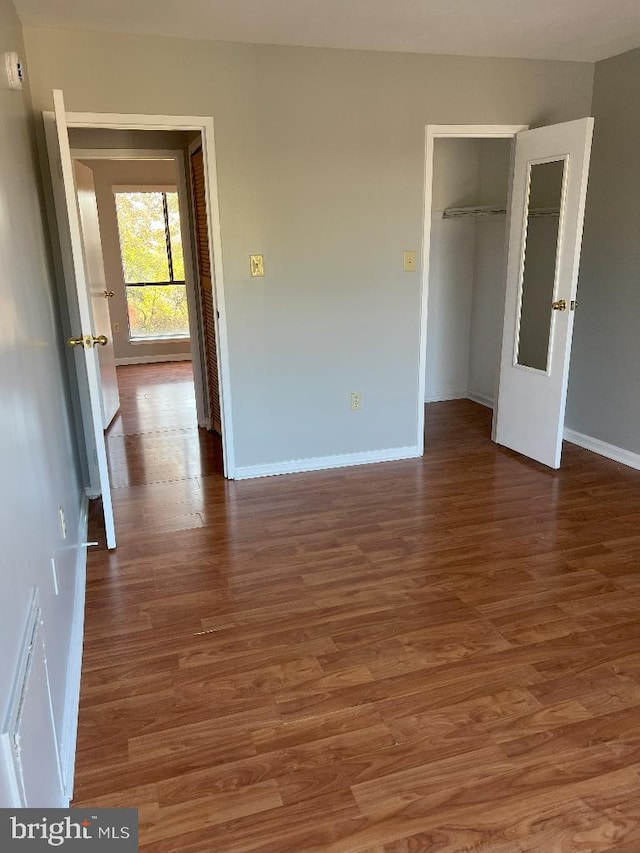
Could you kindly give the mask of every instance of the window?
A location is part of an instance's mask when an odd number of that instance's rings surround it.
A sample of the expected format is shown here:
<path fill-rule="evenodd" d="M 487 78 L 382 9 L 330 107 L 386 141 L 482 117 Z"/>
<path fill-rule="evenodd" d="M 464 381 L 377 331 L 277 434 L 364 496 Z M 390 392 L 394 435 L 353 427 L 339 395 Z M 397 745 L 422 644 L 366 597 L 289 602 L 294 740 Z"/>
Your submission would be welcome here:
<path fill-rule="evenodd" d="M 133 341 L 145 341 L 170 338 L 189 338 L 189 331 L 183 253 L 177 192 L 160 190 L 127 191 L 114 189 L 129 325 L 129 338 Z"/>

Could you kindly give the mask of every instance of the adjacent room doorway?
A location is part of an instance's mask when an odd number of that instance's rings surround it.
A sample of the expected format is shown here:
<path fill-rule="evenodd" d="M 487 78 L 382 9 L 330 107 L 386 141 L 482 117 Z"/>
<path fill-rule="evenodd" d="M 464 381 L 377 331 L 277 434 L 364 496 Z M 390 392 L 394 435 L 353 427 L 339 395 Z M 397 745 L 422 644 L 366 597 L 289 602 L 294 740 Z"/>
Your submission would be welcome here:
<path fill-rule="evenodd" d="M 86 446 L 87 490 L 90 495 L 102 497 L 108 548 L 116 547 L 115 528 L 103 426 L 99 365 L 96 352 L 103 343 L 94 326 L 88 296 L 85 253 L 79 222 L 69 135 L 69 128 L 98 129 L 124 131 L 148 130 L 189 132 L 200 140 L 203 163 L 202 175 L 206 236 L 211 264 L 211 292 L 215 307 L 213 318 L 217 348 L 217 359 L 219 428 L 222 432 L 223 473 L 228 477 L 234 476 L 233 435 L 230 414 L 224 403 L 229 382 L 226 331 L 220 255 L 220 236 L 212 120 L 206 117 L 107 115 L 66 112 L 61 91 L 54 93 L 54 112 L 44 114 L 66 288 L 69 307 L 69 337 L 77 339 L 77 350 L 83 357 L 75 359 L 77 383 Z M 193 268 L 187 271 L 188 259 L 185 251 L 185 281 L 190 277 L 191 287 L 186 289 L 194 309 L 189 314 L 199 424 L 209 418 L 203 326 L 195 283 L 197 274 Z M 180 179 L 186 183 L 184 167 Z M 191 244 L 190 234 L 185 242 Z"/>

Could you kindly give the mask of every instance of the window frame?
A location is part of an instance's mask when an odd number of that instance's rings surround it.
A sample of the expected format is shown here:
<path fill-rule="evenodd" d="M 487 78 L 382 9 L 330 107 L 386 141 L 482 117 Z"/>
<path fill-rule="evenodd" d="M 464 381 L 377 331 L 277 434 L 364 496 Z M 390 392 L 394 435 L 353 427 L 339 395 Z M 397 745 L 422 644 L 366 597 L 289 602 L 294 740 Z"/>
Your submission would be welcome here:
<path fill-rule="evenodd" d="M 111 187 L 114 203 L 118 241 L 124 288 L 125 301 L 127 309 L 128 343 L 134 345 L 162 342 L 166 343 L 174 341 L 182 342 L 191 340 L 190 330 L 186 335 L 175 334 L 166 336 L 140 337 L 133 337 L 129 317 L 129 306 L 127 292 L 127 287 L 149 287 L 183 285 L 186 293 L 186 279 L 174 279 L 173 256 L 168 214 L 167 194 L 175 194 L 178 202 L 179 215 L 182 216 L 179 194 L 177 185 L 169 184 L 142 185 L 118 184 Z M 116 196 L 122 194 L 134 194 L 136 193 L 153 193 L 162 195 L 162 202 L 169 280 L 149 282 L 126 282 L 120 231 L 120 224 L 118 218 Z"/>

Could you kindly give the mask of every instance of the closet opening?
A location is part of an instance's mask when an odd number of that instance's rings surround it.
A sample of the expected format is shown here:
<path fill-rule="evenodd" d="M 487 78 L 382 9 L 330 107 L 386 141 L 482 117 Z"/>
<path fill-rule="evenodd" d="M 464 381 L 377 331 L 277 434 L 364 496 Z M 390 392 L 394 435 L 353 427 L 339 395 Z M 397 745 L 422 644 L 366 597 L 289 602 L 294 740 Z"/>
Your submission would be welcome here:
<path fill-rule="evenodd" d="M 492 409 L 496 398 L 503 328 L 506 278 L 508 208 L 515 136 L 523 127 L 470 128 L 460 127 L 428 128 L 425 197 L 425 234 L 424 279 L 426 311 L 423 306 L 424 364 L 424 393 L 421 398 L 425 404 L 466 398 Z"/>
<path fill-rule="evenodd" d="M 506 139 L 474 139 L 440 138 L 434 141 L 433 177 L 425 384 L 425 403 L 468 398 L 489 407 L 493 407 L 501 344 L 504 312 L 506 212 L 512 140 Z"/>
<path fill-rule="evenodd" d="M 553 469 L 560 467 L 579 261 L 593 119 L 585 118 L 530 130 L 525 126 L 428 125 L 426 130 L 424 230 L 418 413 L 418 438 L 424 447 L 425 403 L 466 398 L 493 409 L 491 440 Z"/>

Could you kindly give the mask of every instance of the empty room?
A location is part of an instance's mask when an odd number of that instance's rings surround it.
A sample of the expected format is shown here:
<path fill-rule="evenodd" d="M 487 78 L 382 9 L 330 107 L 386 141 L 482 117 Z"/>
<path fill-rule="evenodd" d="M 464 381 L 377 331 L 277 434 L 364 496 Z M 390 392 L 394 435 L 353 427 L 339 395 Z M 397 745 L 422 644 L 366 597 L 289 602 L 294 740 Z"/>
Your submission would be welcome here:
<path fill-rule="evenodd" d="M 54 826 L 149 853 L 635 853 L 640 849 L 640 351 L 638 290 L 640 10 L 636 0 L 542 0 L 537 4 L 304 0 L 125 3 L 118 0 L 0 0 L 0 198 L 2 386 L 0 632 L 0 847 L 10 850 L 32 836 L 55 845 Z"/>

